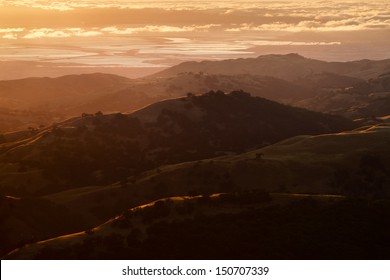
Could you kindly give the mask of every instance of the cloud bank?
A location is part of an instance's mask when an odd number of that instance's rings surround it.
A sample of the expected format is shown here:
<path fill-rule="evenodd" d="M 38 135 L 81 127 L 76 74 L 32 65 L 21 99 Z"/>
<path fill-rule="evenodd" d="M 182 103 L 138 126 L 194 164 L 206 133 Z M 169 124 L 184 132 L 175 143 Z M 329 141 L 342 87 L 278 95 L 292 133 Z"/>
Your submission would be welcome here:
<path fill-rule="evenodd" d="M 71 1 L 19 0 L 12 1 L 0 0 L 0 29 L 1 61 L 23 60 L 56 63 L 76 63 L 81 67 L 93 67 L 97 65 L 104 67 L 168 67 L 183 61 L 213 59 L 227 59 L 241 57 L 255 57 L 263 54 L 297 52 L 310 57 L 328 60 L 347 60 L 367 58 L 381 59 L 390 57 L 390 1 L 376 0 L 361 2 L 353 0 L 327 1 L 286 0 L 278 1 L 257 0 L 199 1 L 168 0 L 164 1 L 146 0 L 106 0 L 102 1 L 90 0 Z"/>

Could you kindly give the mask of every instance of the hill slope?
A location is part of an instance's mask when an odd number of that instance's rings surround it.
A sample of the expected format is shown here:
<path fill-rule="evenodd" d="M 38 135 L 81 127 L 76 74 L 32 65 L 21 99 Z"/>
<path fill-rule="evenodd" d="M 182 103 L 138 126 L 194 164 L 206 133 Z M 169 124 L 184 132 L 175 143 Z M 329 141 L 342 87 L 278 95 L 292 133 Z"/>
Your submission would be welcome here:
<path fill-rule="evenodd" d="M 65 76 L 58 78 L 32 78 L 20 80 L 0 81 L 0 130 L 5 132 L 50 125 L 55 122 L 63 121 L 67 118 L 84 113 L 94 113 L 99 111 L 108 112 L 130 112 L 159 101 L 169 98 L 175 98 L 184 96 L 188 93 L 200 94 L 212 90 L 222 90 L 228 92 L 240 89 L 250 92 L 255 96 L 259 96 L 280 102 L 289 103 L 314 96 L 312 92 L 305 88 L 276 78 L 259 76 L 245 75 L 232 76 L 220 75 L 203 75 L 190 73 L 185 75 L 179 75 L 175 77 L 160 79 L 153 78 L 132 80 L 117 76 L 104 74 L 77 75 Z"/>
<path fill-rule="evenodd" d="M 365 127 L 347 132 L 314 136 L 297 136 L 260 149 L 241 154 L 224 156 L 210 159 L 163 166 L 124 179 L 112 185 L 82 187 L 52 194 L 42 197 L 55 205 L 61 205 L 67 209 L 71 209 L 89 223 L 85 225 L 84 229 L 103 222 L 123 211 L 165 197 L 204 195 L 208 196 L 214 193 L 238 193 L 240 198 L 238 204 L 228 197 L 225 204 L 211 204 L 211 208 L 199 206 L 168 207 L 173 209 L 167 219 L 159 216 L 156 224 L 149 221 L 155 219 L 155 212 L 142 214 L 138 216 L 148 224 L 149 230 L 138 224 L 142 231 L 149 236 L 141 246 L 137 231 L 132 234 L 134 227 L 129 225 L 136 221 L 127 222 L 129 215 L 125 214 L 112 228 L 113 220 L 101 228 L 109 229 L 101 231 L 99 226 L 94 234 L 90 231 L 61 238 L 35 245 L 12 256 L 15 258 L 132 258 L 142 253 L 134 248 L 128 253 L 125 245 L 113 248 L 114 244 L 132 241 L 143 252 L 150 251 L 159 252 L 161 258 L 194 258 L 202 256 L 216 256 L 207 251 L 186 255 L 181 255 L 182 250 L 171 252 L 150 247 L 157 239 L 159 243 L 174 242 L 181 239 L 167 237 L 164 242 L 159 239 L 162 233 L 172 236 L 180 235 L 193 236 L 187 232 L 177 232 L 177 228 L 188 228 L 189 232 L 194 230 L 190 225 L 194 223 L 200 228 L 214 226 L 216 231 L 223 229 L 234 220 L 273 217 L 279 219 L 290 219 L 296 226 L 286 229 L 282 224 L 274 229 L 274 233 L 265 238 L 278 235 L 279 230 L 290 233 L 306 227 L 318 227 L 318 223 L 310 225 L 311 221 L 322 221 L 324 228 L 315 232 L 323 232 L 324 236 L 319 236 L 312 232 L 295 232 L 317 250 L 301 251 L 291 248 L 293 255 L 288 258 L 355 258 L 380 257 L 383 250 L 377 250 L 372 245 L 379 232 L 386 234 L 383 219 L 376 220 L 378 210 L 383 214 L 385 202 L 376 200 L 390 198 L 390 153 L 388 144 L 390 140 L 390 128 L 387 123 L 379 125 Z M 362 244 L 371 244 L 369 249 L 359 249 L 362 254 L 343 255 L 332 246 L 338 246 L 339 242 L 348 247 L 361 248 Z M 267 198 L 262 194 L 269 193 L 309 193 L 313 195 L 285 195 L 292 198 L 286 201 L 285 196 L 271 195 L 274 202 L 263 205 L 262 201 L 256 201 L 256 193 L 261 198 Z M 360 243 L 341 238 L 338 234 L 341 228 L 346 231 L 361 232 Z M 327 207 L 328 202 L 333 203 L 342 197 L 355 197 L 364 199 Z M 243 258 L 282 258 L 282 255 L 266 253 L 262 255 L 256 255 L 255 251 L 250 255 L 242 255 Z M 256 229 L 250 223 L 233 230 L 239 234 Z M 318 199 L 326 203 L 320 207 L 315 203 L 305 204 L 305 198 Z M 337 240 L 320 249 L 316 244 Z M 374 237 L 368 233 L 374 226 L 377 231 Z M 186 213 L 188 207 L 190 215 L 186 214 L 179 219 L 180 213 Z M 193 220 L 196 213 L 202 214 L 201 218 Z M 282 209 L 272 206 L 275 201 L 278 206 L 282 203 Z M 358 213 L 365 213 L 366 223 Z M 166 213 L 159 208 L 157 214 Z M 291 244 L 284 244 L 284 248 L 290 248 Z M 158 221 L 171 224 L 159 225 Z M 332 236 L 329 240 L 322 239 L 326 236 Z M 334 249 L 323 252 L 325 247 Z M 143 258 L 154 258 L 146 254 Z M 69 228 L 63 223 L 68 233 Z M 289 254 L 284 250 L 280 250 L 285 254 Z M 349 228 L 354 223 L 356 227 Z M 333 226 L 339 230 L 333 231 Z M 301 223 L 307 218 L 308 222 Z M 271 206 L 268 210 L 262 209 Z"/>
<path fill-rule="evenodd" d="M 106 74 L 69 75 L 57 78 L 31 78 L 19 80 L 0 81 L 0 131 L 6 132 L 31 127 L 46 126 L 83 113 L 107 112 L 129 112 L 168 98 L 180 97 L 190 92 L 198 94 L 212 90 L 232 91 L 239 90 L 250 92 L 254 95 L 280 102 L 323 112 L 329 112 L 349 116 L 349 111 L 357 112 L 353 117 L 364 117 L 368 114 L 380 115 L 375 113 L 377 109 L 388 114 L 388 103 L 381 105 L 376 99 L 345 95 L 341 97 L 339 93 L 356 85 L 360 89 L 362 84 L 374 84 L 368 80 L 390 72 L 390 60 L 375 61 L 365 60 L 346 62 L 328 62 L 305 58 L 296 54 L 288 55 L 270 55 L 254 58 L 216 61 L 186 62 L 149 77 L 133 80 L 118 76 Z M 318 100 L 324 100 L 324 106 L 318 106 Z M 354 110 L 354 108 L 364 106 L 367 110 Z M 338 99 L 347 100 L 340 107 Z M 374 86 L 372 92 L 378 92 L 378 88 Z"/>
<path fill-rule="evenodd" d="M 18 80 L 0 81 L 0 107 L 7 107 L 7 101 L 12 102 L 13 109 L 28 109 L 32 110 L 45 108 L 47 110 L 55 110 L 59 107 L 64 107 L 73 106 L 78 103 L 81 103 L 91 98 L 100 96 L 108 92 L 128 85 L 131 80 L 123 77 L 113 75 L 96 73 L 97 74 L 74 75 L 64 76 L 57 78 L 29 78 Z"/>
<path fill-rule="evenodd" d="M 295 103 L 297 106 L 306 108 L 311 110 L 341 115 L 352 119 L 355 118 L 369 118 L 385 116 L 390 114 L 390 74 L 383 74 L 376 78 L 355 84 L 349 87 L 322 92 L 316 96 Z"/>
<path fill-rule="evenodd" d="M 41 198 L 20 198 L 5 196 L 0 196 L 0 237 L 1 241 L 0 252 L 0 256 L 11 250 L 24 244 L 46 239 L 51 237 L 73 232 L 82 229 L 86 224 L 79 215 L 65 207 Z"/>
<path fill-rule="evenodd" d="M 95 219 L 102 221 L 125 209 L 163 197 L 175 196 L 209 194 L 223 192 L 238 192 L 256 190 L 267 192 L 286 192 L 297 193 L 330 194 L 359 197 L 384 198 L 390 196 L 390 151 L 388 145 L 390 138 L 390 129 L 388 125 L 383 124 L 363 128 L 343 133 L 312 136 L 297 136 L 260 149 L 237 155 L 231 155 L 171 165 L 165 165 L 153 170 L 147 171 L 135 176 L 131 176 L 112 185 L 87 187 L 57 193 L 44 197 L 56 203 L 63 204 L 69 208 L 76 209 L 90 220 Z"/>
<path fill-rule="evenodd" d="M 351 77 L 364 79 L 375 78 L 379 75 L 390 71 L 390 60 L 374 61 L 368 60 L 364 60 L 348 62 L 327 62 L 303 57 L 297 54 L 289 54 L 285 55 L 264 55 L 257 58 L 237 59 L 218 61 L 186 62 L 177 65 L 153 75 L 153 77 L 170 77 L 178 74 L 187 72 L 232 75 L 248 74 L 255 75 L 270 76 L 290 81 L 294 81 L 316 73 L 320 73 L 327 72 Z"/>
<path fill-rule="evenodd" d="M 109 112 L 118 111 L 123 112 L 127 112 L 141 108 L 152 103 L 160 101 L 169 98 L 175 98 L 184 96 L 188 93 L 199 94 L 213 90 L 220 90 L 226 92 L 238 90 L 243 90 L 249 92 L 253 95 L 284 103 L 290 103 L 315 96 L 316 91 L 303 86 L 272 77 L 249 75 L 209 75 L 198 73 L 185 73 L 173 77 L 163 78 L 148 78 L 135 80 L 126 88 L 95 99 L 87 103 L 81 105 L 76 109 L 80 112 L 94 112 L 98 111 Z"/>
<path fill-rule="evenodd" d="M 55 122 L 61 121 L 74 114 L 82 114 L 75 107 L 105 95 L 123 88 L 129 84 L 131 80 L 123 77 L 108 74 L 94 73 L 96 74 L 74 75 L 70 75 L 57 78 L 29 78 L 17 80 L 0 81 L 0 132 L 5 131 L 13 131 L 19 129 L 26 129 L 29 125 L 35 128 L 41 125 L 50 125 Z"/>
<path fill-rule="evenodd" d="M 355 125 L 351 122 L 345 119 L 286 106 L 241 92 L 233 92 L 227 95 L 221 92 L 211 92 L 204 95 L 163 101 L 128 115 L 121 114 L 88 116 L 81 118 L 75 118 L 51 128 L 38 131 L 32 136 L 15 142 L 9 142 L 0 146 L 0 159 L 2 172 L 0 178 L 2 193 L 18 195 L 56 192 L 62 188 L 77 187 L 98 184 L 107 184 L 131 174 L 135 174 L 163 164 L 180 162 L 205 158 L 228 152 L 239 152 L 264 146 L 296 135 L 329 133 L 345 130 Z"/>
<path fill-rule="evenodd" d="M 259 192 L 220 194 L 196 197 L 175 197 L 158 201 L 132 209 L 94 229 L 60 237 L 26 246 L 7 255 L 6 259 L 354 259 L 389 258 L 389 247 L 387 240 L 388 229 L 385 219 L 378 219 L 377 213 L 390 214 L 390 201 L 382 202 L 377 201 L 369 203 L 364 200 L 345 200 L 341 197 L 327 196 L 275 194 L 271 195 Z M 371 246 L 379 242 L 380 246 Z"/>

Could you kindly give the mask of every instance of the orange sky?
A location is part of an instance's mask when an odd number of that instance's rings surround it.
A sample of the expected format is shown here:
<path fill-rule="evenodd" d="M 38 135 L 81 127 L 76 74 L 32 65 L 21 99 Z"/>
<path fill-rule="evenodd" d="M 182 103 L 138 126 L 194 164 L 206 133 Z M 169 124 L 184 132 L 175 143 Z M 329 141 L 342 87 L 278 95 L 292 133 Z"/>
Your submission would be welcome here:
<path fill-rule="evenodd" d="M 210 2 L 164 1 L 40 1 L 0 1 L 0 66 L 4 69 L 14 66 L 13 62 L 23 62 L 31 68 L 23 72 L 22 76 L 37 75 L 45 69 L 45 75 L 59 75 L 65 71 L 104 70 L 110 71 L 119 66 L 130 76 L 138 76 L 188 60 L 223 59 L 242 57 L 253 57 L 264 54 L 296 52 L 309 57 L 327 60 L 345 61 L 365 58 L 376 59 L 390 58 L 390 1 L 368 1 L 364 3 L 356 1 L 217 1 Z M 6 78 L 4 73 L 13 73 L 11 69 L 0 74 L 0 79 Z"/>

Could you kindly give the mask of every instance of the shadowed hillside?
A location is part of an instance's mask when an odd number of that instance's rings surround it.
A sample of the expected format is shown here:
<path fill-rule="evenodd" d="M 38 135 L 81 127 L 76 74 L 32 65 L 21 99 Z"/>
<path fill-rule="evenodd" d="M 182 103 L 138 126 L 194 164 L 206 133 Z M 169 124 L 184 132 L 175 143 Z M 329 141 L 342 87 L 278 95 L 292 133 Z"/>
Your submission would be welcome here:
<path fill-rule="evenodd" d="M 0 256 L 16 247 L 22 246 L 27 243 L 30 243 L 56 236 L 62 235 L 66 233 L 70 233 L 81 229 L 85 226 L 85 222 L 76 213 L 65 207 L 41 198 L 20 198 L 0 195 L 0 238 L 2 244 L 0 248 Z"/>
<path fill-rule="evenodd" d="M 71 209 L 87 222 L 84 227 L 85 233 L 75 234 L 35 245 L 14 253 L 10 258 L 138 258 L 158 258 L 141 252 L 155 252 L 161 258 L 284 258 L 281 254 L 287 254 L 285 258 L 382 258 L 381 250 L 370 245 L 370 250 L 361 244 L 370 244 L 379 236 L 386 236 L 386 225 L 376 215 L 385 211 L 388 204 L 385 199 L 389 198 L 390 163 L 388 142 L 390 135 L 388 125 L 365 127 L 348 132 L 315 136 L 297 136 L 260 149 L 241 154 L 222 156 L 211 159 L 162 166 L 124 179 L 111 185 L 81 187 L 41 197 L 53 205 L 60 205 L 65 209 Z M 214 254 L 206 249 L 183 252 L 180 239 L 175 234 L 191 237 L 197 245 L 204 234 L 210 235 L 206 228 L 216 233 L 224 229 L 243 235 L 247 232 L 253 232 L 255 236 L 262 235 L 263 229 L 257 222 L 249 223 L 255 216 L 258 221 L 288 219 L 291 224 L 275 223 L 270 229 L 270 234 L 263 236 L 266 244 L 276 244 L 287 238 L 283 232 L 293 235 L 300 244 L 306 244 L 304 251 L 286 242 L 280 249 L 280 256 L 277 251 L 267 251 L 259 255 L 259 250 L 246 251 L 239 255 L 238 247 L 245 245 L 239 242 L 226 256 Z M 91 231 L 90 227 L 102 223 L 126 209 L 139 206 L 164 197 L 211 195 L 215 193 L 235 193 L 234 197 L 226 196 L 222 204 L 205 202 L 195 203 L 181 207 L 168 203 L 173 210 L 166 210 L 165 204 L 156 203 L 156 211 L 149 210 L 133 219 L 131 214 L 127 214 Z M 345 246 L 351 254 L 342 254 L 336 250 L 337 246 Z M 345 234 L 352 231 L 359 235 L 355 239 L 345 238 Z M 161 243 L 171 244 L 172 252 L 159 247 Z M 350 213 L 365 213 L 364 220 L 357 214 L 358 220 Z M 72 225 L 65 225 L 64 233 L 69 233 Z M 267 193 L 286 193 L 282 195 L 272 194 L 270 203 Z M 248 244 L 258 244 L 255 240 L 249 239 Z M 31 241 L 21 238 L 19 244 Z M 40 236 L 49 236 L 44 229 Z M 373 236 L 371 228 L 377 228 Z M 215 238 L 214 243 L 223 244 Z M 346 203 L 342 202 L 342 198 L 347 198 Z M 241 226 L 227 227 L 228 224 Z M 318 247 L 322 242 L 327 246 Z M 315 199 L 311 203 L 305 199 Z M 238 223 L 247 219 L 248 223 Z"/>
<path fill-rule="evenodd" d="M 60 190 L 96 184 L 100 185 L 107 184 L 164 164 L 207 158 L 226 153 L 236 153 L 265 146 L 295 135 L 330 133 L 344 130 L 354 127 L 353 123 L 345 119 L 286 106 L 242 92 L 233 92 L 227 95 L 222 92 L 210 92 L 205 95 L 169 100 L 154 104 L 128 115 L 119 114 L 105 115 L 99 114 L 72 119 L 50 128 L 36 131 L 32 136 L 13 142 L 7 142 L 0 146 L 0 157 L 1 167 L 0 181 L 2 193 L 16 195 L 53 193 Z"/>
<path fill-rule="evenodd" d="M 162 166 L 142 173 L 136 176 L 130 176 L 114 184 L 105 186 L 91 186 L 60 192 L 45 196 L 44 198 L 78 211 L 87 220 L 99 223 L 126 209 L 163 197 L 174 196 L 211 194 L 221 192 L 244 192 L 254 190 L 260 190 L 264 192 L 282 192 L 297 193 L 330 194 L 373 199 L 389 197 L 390 191 L 388 187 L 390 180 L 390 156 L 388 144 L 390 140 L 390 135 L 388 126 L 381 125 L 343 133 L 314 136 L 298 136 L 258 150 L 236 155 L 222 156 L 215 158 Z"/>
<path fill-rule="evenodd" d="M 292 195 L 284 194 L 270 194 L 259 192 L 218 194 L 210 196 L 186 197 L 177 197 L 161 200 L 126 211 L 121 215 L 98 227 L 82 232 L 64 236 L 26 246 L 7 255 L 6 259 L 363 259 L 388 258 L 390 245 L 386 236 L 390 233 L 385 220 L 377 214 L 390 214 L 390 201 L 351 200 L 336 196 Z"/>

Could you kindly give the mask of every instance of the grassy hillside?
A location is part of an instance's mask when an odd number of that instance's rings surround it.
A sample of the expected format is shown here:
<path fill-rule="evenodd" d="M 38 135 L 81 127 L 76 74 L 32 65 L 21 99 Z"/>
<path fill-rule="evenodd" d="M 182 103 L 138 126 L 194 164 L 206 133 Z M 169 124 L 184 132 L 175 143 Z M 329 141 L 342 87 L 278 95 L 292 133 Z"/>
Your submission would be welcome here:
<path fill-rule="evenodd" d="M 299 101 L 294 105 L 316 111 L 340 115 L 351 119 L 364 118 L 372 118 L 390 115 L 390 74 L 383 74 L 376 78 L 368 81 L 360 82 L 345 88 L 330 89 L 319 91 L 319 95 Z"/>
<path fill-rule="evenodd" d="M 225 153 L 242 152 L 264 146 L 296 135 L 330 133 L 351 128 L 355 125 L 346 119 L 312 112 L 301 109 L 286 106 L 242 92 L 233 92 L 227 95 L 221 92 L 210 92 L 204 95 L 168 100 L 154 104 L 128 115 L 119 114 L 105 115 L 99 114 L 72 119 L 53 127 L 36 131 L 33 135 L 25 139 L 0 145 L 0 192 L 4 194 L 23 195 L 32 195 L 47 194 L 67 189 L 91 185 L 105 185 L 165 164 L 208 158 Z"/>
<path fill-rule="evenodd" d="M 8 133 L 0 147 L 0 204 L 2 216 L 0 227 L 0 238 L 7 241 L 0 248 L 2 254 L 27 243 L 32 244 L 15 251 L 6 258 L 63 258 L 67 259 L 90 258 L 128 259 L 179 258 L 286 259 L 386 258 L 388 228 L 384 217 L 389 210 L 390 184 L 390 133 L 389 118 L 383 117 L 373 124 L 354 129 L 356 124 L 341 118 L 290 107 L 240 92 L 210 92 L 201 96 L 189 95 L 184 98 L 161 101 L 130 114 L 97 114 L 74 118 L 52 127 L 21 133 Z"/>
<path fill-rule="evenodd" d="M 124 179 L 112 185 L 84 187 L 56 193 L 43 197 L 53 202 L 74 210 L 91 223 L 96 225 L 131 207 L 135 207 L 163 197 L 195 195 L 208 195 L 220 192 L 246 192 L 250 191 L 300 193 L 308 193 L 322 195 L 337 195 L 367 199 L 376 199 L 389 197 L 390 167 L 388 142 L 390 137 L 388 126 L 380 125 L 344 133 L 315 136 L 300 136 L 286 140 L 265 148 L 242 154 L 226 156 L 210 159 L 164 166 Z"/>
<path fill-rule="evenodd" d="M 384 258 L 383 251 L 372 245 L 376 237 L 382 238 L 381 244 L 386 244 L 386 222 L 381 218 L 388 209 L 390 173 L 390 158 L 389 148 L 390 128 L 384 119 L 382 125 L 368 126 L 348 132 L 315 136 L 297 136 L 260 149 L 241 154 L 220 156 L 216 158 L 163 166 L 124 179 L 111 185 L 82 187 L 55 193 L 43 197 L 44 201 L 70 209 L 85 221 L 83 232 L 32 245 L 14 253 L 10 258 L 141 258 L 206 258 L 329 258 Z M 227 255 L 216 255 L 208 250 L 206 245 L 202 250 L 183 251 L 180 236 L 186 236 L 198 245 L 203 235 L 229 230 L 240 236 L 252 231 L 254 236 L 263 236 L 264 231 L 253 219 L 270 224 L 273 219 L 291 222 L 273 223 L 263 243 L 256 239 L 248 239 L 247 244 L 237 243 L 221 238 L 221 234 L 212 235 L 215 243 L 222 247 L 223 242 L 231 242 L 235 246 Z M 132 213 L 154 205 L 151 201 L 177 196 L 168 205 L 175 210 L 164 211 L 159 206 L 133 219 Z M 250 244 L 275 244 L 282 244 L 279 250 L 273 251 L 253 247 L 253 251 L 238 251 L 240 247 Z M 207 204 L 208 198 L 215 199 L 214 193 L 230 193 L 240 198 L 238 205 L 231 196 L 225 196 L 224 204 Z M 299 244 L 305 244 L 305 250 L 284 241 L 288 239 L 284 232 L 291 233 Z M 196 202 L 182 207 L 177 205 L 192 198 L 206 202 L 207 207 Z M 93 230 L 87 230 L 113 217 L 124 211 L 123 215 Z M 62 223 L 63 233 L 70 233 L 72 224 Z M 159 247 L 161 243 L 170 245 L 172 251 Z M 346 237 L 352 232 L 358 235 L 354 240 Z M 348 249 L 340 252 L 338 246 Z M 195 234 L 194 227 L 202 230 Z M 153 256 L 144 252 L 154 252 Z"/>
<path fill-rule="evenodd" d="M 389 125 L 379 125 L 343 133 L 314 136 L 298 136 L 261 149 L 242 154 L 225 156 L 210 159 L 163 166 L 143 173 L 137 176 L 132 176 L 112 185 L 104 187 L 87 187 L 50 195 L 46 197 L 54 202 L 63 204 L 101 221 L 127 208 L 166 196 L 210 194 L 220 192 L 260 190 L 267 192 L 282 192 L 324 194 L 334 194 L 357 197 L 388 197 L 390 193 L 389 185 L 390 179 L 390 154 L 388 144 L 390 137 Z M 103 204 L 105 208 L 98 208 Z"/>
<path fill-rule="evenodd" d="M 263 192 L 242 192 L 193 197 L 174 197 L 157 201 L 131 209 L 98 227 L 85 231 L 52 239 L 29 245 L 8 254 L 5 258 L 10 259 L 363 259 L 388 258 L 390 245 L 387 237 L 390 232 L 386 221 L 380 215 L 390 214 L 390 201 L 351 200 L 338 196 L 329 196 L 274 194 L 270 195 Z"/>

